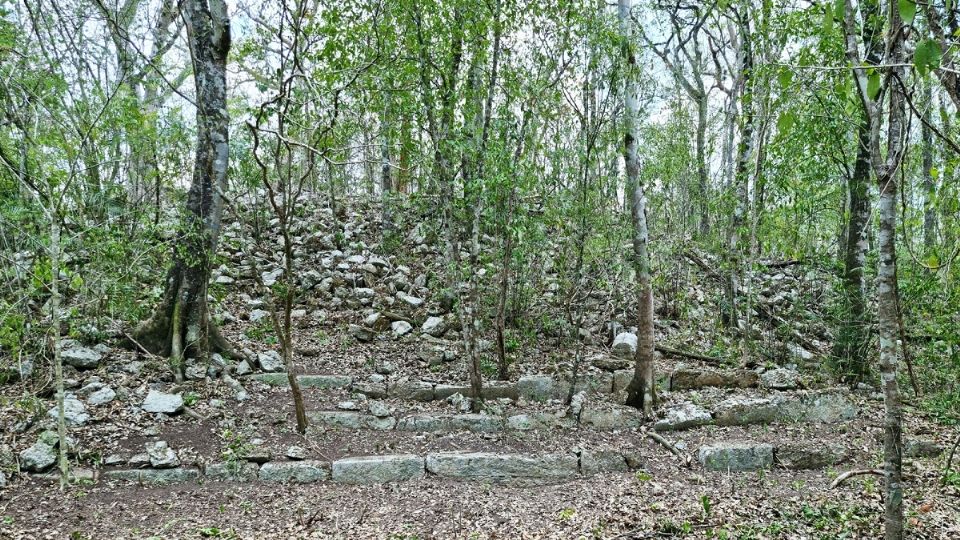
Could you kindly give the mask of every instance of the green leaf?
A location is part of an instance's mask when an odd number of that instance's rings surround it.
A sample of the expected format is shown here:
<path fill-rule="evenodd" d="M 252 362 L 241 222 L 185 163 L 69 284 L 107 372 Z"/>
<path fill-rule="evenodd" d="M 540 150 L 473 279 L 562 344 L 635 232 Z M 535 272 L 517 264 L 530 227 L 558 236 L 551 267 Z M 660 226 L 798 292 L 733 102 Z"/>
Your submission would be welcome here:
<path fill-rule="evenodd" d="M 898 0 L 898 9 L 901 18 L 905 24 L 910 25 L 913 23 L 916 14 L 917 8 L 916 2 L 913 0 Z"/>
<path fill-rule="evenodd" d="M 938 43 L 931 39 L 925 39 L 918 44 L 915 51 L 914 60 L 914 65 L 917 71 L 922 76 L 926 76 L 932 70 L 940 67 L 941 51 Z"/>
<path fill-rule="evenodd" d="M 823 25 L 823 33 L 826 37 L 833 33 L 834 19 L 834 10 L 829 8 L 825 9 Z"/>
<path fill-rule="evenodd" d="M 795 122 L 795 117 L 793 113 L 789 112 L 785 112 L 780 114 L 777 121 L 777 125 L 778 133 L 785 134 L 789 132 L 793 126 Z"/>
<path fill-rule="evenodd" d="M 872 100 L 876 99 L 879 95 L 880 91 L 880 74 L 876 70 L 870 72 L 868 76 L 867 87 L 867 94 L 868 98 Z"/>
<path fill-rule="evenodd" d="M 793 77 L 793 73 L 790 69 L 785 67 L 781 67 L 778 74 L 778 81 L 782 89 L 786 90 L 791 85 Z"/>
<path fill-rule="evenodd" d="M 834 17 L 838 20 L 842 21 L 845 17 L 846 11 L 846 0 L 835 0 L 834 11 Z"/>

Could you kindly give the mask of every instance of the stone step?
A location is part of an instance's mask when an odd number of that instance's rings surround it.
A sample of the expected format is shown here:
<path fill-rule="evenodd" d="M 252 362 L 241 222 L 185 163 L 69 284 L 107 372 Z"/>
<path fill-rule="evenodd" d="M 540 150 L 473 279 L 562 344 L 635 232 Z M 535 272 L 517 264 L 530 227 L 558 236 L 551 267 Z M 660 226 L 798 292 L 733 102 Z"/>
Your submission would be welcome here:
<path fill-rule="evenodd" d="M 269 461 L 262 464 L 246 461 L 211 463 L 202 468 L 184 467 L 161 469 L 120 469 L 98 470 L 79 469 L 72 475 L 90 484 L 101 480 L 122 481 L 147 485 L 167 485 L 206 481 L 243 483 L 262 482 L 297 484 L 328 482 L 347 484 L 377 484 L 417 480 L 432 477 L 461 481 L 538 483 L 560 482 L 597 474 L 622 473 L 644 468 L 644 459 L 638 447 L 625 449 L 597 448 L 588 449 L 576 448 L 566 452 L 525 453 L 478 452 L 472 451 L 350 456 L 334 460 Z M 839 464 L 849 457 L 842 449 L 800 442 L 771 443 L 737 440 L 703 444 L 696 454 L 704 470 L 728 473 L 770 469 L 776 467 L 791 469 L 817 469 Z M 39 479 L 56 480 L 54 473 L 32 475 Z"/>
<path fill-rule="evenodd" d="M 535 411 L 521 412 L 515 411 L 502 414 L 470 413 L 440 413 L 428 412 L 402 413 L 397 416 L 377 416 L 369 413 L 353 411 L 311 411 L 307 414 L 311 430 L 342 429 L 437 433 L 457 432 L 492 433 L 507 431 L 525 431 L 581 428 L 599 431 L 629 430 L 641 427 L 645 422 L 641 413 L 629 407 L 603 404 L 595 408 L 587 404 L 577 418 L 561 413 Z"/>
<path fill-rule="evenodd" d="M 362 394 L 374 399 L 391 398 L 424 402 L 444 399 L 458 393 L 468 397 L 473 393 L 469 383 L 455 384 L 416 380 L 391 381 L 387 379 L 364 380 L 348 375 L 299 375 L 297 379 L 303 389 L 340 389 Z M 568 397 L 571 385 L 569 379 L 552 377 L 548 375 L 527 375 L 519 378 L 516 382 L 504 381 L 488 381 L 483 384 L 481 394 L 484 399 L 498 399 L 502 398 L 521 399 L 532 402 L 544 402 L 550 400 L 563 400 Z M 612 372 L 592 373 L 579 377 L 575 391 L 599 394 L 616 394 L 625 390 L 633 375 L 633 370 L 620 370 Z M 271 386 L 284 387 L 289 384 L 287 373 L 260 373 L 245 377 Z M 669 377 L 664 375 L 658 381 L 659 386 L 666 389 Z"/>
<path fill-rule="evenodd" d="M 269 482 L 303 484 L 327 481 L 346 484 L 376 484 L 415 480 L 430 476 L 456 480 L 490 482 L 530 481 L 538 483 L 562 481 L 588 475 L 625 472 L 639 467 L 641 463 L 638 452 L 596 449 L 561 453 L 531 454 L 483 452 L 436 452 L 423 455 L 411 454 L 377 455 L 344 457 L 331 462 L 315 460 L 267 462 L 261 465 L 251 462 L 213 463 L 203 469 L 188 467 L 165 469 L 115 469 L 103 471 L 86 471 L 84 478 L 93 484 L 102 479 L 138 483 L 144 485 L 170 485 L 194 481 Z M 55 475 L 34 475 L 43 479 Z"/>
<path fill-rule="evenodd" d="M 509 409 L 502 414 L 488 413 L 475 414 L 434 412 L 393 413 L 379 402 L 371 402 L 370 412 L 331 410 L 307 412 L 312 429 L 343 429 L 441 433 L 467 431 L 477 433 L 491 433 L 509 431 L 584 429 L 607 431 L 638 429 L 648 423 L 640 412 L 632 408 L 600 400 L 584 403 L 576 415 L 565 412 L 547 412 L 535 410 Z M 710 425 L 727 426 L 780 423 L 835 423 L 849 421 L 856 417 L 858 409 L 845 390 L 826 390 L 782 393 L 763 398 L 735 397 L 719 402 L 710 410 L 692 403 L 681 403 L 665 408 L 653 428 L 659 431 L 679 431 Z"/>
<path fill-rule="evenodd" d="M 741 426 L 759 424 L 788 423 L 837 423 L 853 420 L 858 415 L 858 407 L 849 396 L 849 391 L 843 388 L 813 391 L 803 391 L 776 393 L 763 397 L 732 397 L 719 402 L 710 409 L 688 402 L 672 405 L 663 410 L 654 427 L 658 431 L 672 431 L 689 429 L 707 425 L 730 426 Z"/>

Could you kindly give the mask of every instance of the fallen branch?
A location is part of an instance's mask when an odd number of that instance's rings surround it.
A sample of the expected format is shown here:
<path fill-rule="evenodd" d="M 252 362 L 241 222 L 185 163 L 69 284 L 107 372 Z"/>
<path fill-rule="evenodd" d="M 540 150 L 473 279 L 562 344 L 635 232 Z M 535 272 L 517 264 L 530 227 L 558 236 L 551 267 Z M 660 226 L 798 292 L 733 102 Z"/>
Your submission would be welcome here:
<path fill-rule="evenodd" d="M 837 487 L 848 479 L 855 476 L 871 474 L 873 475 L 884 476 L 884 471 L 877 469 L 856 469 L 841 474 L 830 484 L 830 489 L 833 489 Z"/>
<path fill-rule="evenodd" d="M 672 443 L 661 436 L 653 432 L 646 432 L 647 437 L 665 447 L 669 451 L 684 461 L 685 466 L 689 467 L 691 463 L 690 457 L 681 451 Z"/>

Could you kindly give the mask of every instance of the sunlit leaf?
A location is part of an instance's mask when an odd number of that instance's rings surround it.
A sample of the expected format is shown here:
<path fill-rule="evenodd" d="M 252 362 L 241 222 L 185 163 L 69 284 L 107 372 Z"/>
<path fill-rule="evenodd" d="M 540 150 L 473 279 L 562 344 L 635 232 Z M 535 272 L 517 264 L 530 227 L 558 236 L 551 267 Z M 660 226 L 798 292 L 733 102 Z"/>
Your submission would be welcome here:
<path fill-rule="evenodd" d="M 917 8 L 916 2 L 913 0 L 898 0 L 898 9 L 901 18 L 905 24 L 910 25 L 913 23 L 916 14 Z"/>

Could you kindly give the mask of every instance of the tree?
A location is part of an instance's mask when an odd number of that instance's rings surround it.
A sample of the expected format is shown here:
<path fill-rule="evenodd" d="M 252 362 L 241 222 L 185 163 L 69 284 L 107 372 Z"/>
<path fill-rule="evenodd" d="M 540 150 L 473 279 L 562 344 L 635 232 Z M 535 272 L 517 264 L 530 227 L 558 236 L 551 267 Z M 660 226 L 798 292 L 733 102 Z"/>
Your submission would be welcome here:
<path fill-rule="evenodd" d="M 209 281 L 211 260 L 218 244 L 223 206 L 221 194 L 226 192 L 229 157 L 229 117 L 227 106 L 226 62 L 231 42 L 230 21 L 224 0 L 185 0 L 180 7 L 185 22 L 194 70 L 197 137 L 193 175 L 172 255 L 173 261 L 167 275 L 163 297 L 153 316 L 134 331 L 134 339 L 139 346 L 154 354 L 169 356 L 171 369 L 178 380 L 182 380 L 185 355 L 191 353 L 203 356 L 212 350 L 228 351 L 229 347 L 209 317 L 207 302 L 207 286 Z"/>
<path fill-rule="evenodd" d="M 646 416 L 651 416 L 656 399 L 653 372 L 655 349 L 654 322 L 654 304 L 652 287 L 650 258 L 648 250 L 649 236 L 646 214 L 646 202 L 640 178 L 640 165 L 637 147 L 639 106 L 638 93 L 636 80 L 638 69 L 633 41 L 632 0 L 619 0 L 618 9 L 623 43 L 622 47 L 624 80 L 624 123 L 624 161 L 626 172 L 626 195 L 629 199 L 630 216 L 633 229 L 633 264 L 636 272 L 638 316 L 638 342 L 635 357 L 635 368 L 634 375 L 627 389 L 627 404 L 642 410 Z"/>
<path fill-rule="evenodd" d="M 885 67 L 869 72 L 864 68 L 854 68 L 857 91 L 870 126 L 869 150 L 871 165 L 876 176 L 880 195 L 880 215 L 878 239 L 877 301 L 881 383 L 884 395 L 884 474 L 886 482 L 884 527 L 886 540 L 899 540 L 903 538 L 902 435 L 902 412 L 897 378 L 899 325 L 896 243 L 898 176 L 908 137 L 905 120 L 906 98 L 905 42 L 910 29 L 902 20 L 897 0 L 889 0 L 886 7 L 885 55 L 883 62 Z M 862 66 L 855 28 L 855 17 L 850 0 L 845 1 L 845 39 L 848 58 L 854 66 Z M 882 9 L 876 3 L 866 0 L 862 4 L 861 16 L 865 22 L 872 18 L 878 19 Z M 886 101 L 886 153 L 881 152 L 881 132 L 884 101 Z"/>

